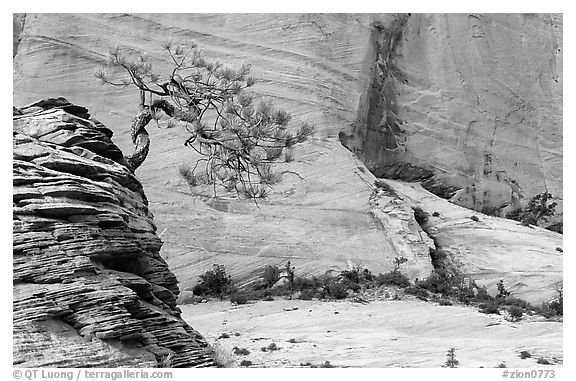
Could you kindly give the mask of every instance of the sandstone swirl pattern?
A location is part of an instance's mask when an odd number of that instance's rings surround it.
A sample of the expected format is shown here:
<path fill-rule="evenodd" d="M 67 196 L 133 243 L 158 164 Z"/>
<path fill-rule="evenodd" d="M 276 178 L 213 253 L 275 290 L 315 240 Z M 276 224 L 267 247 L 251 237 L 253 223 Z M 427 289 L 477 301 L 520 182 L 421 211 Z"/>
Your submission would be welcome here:
<path fill-rule="evenodd" d="M 557 15 L 279 14 L 30 14 L 14 25 L 23 25 L 14 60 L 14 99 L 18 105 L 58 93 L 86 106 L 117 134 L 117 144 L 126 151 L 132 149 L 128 125 L 139 109 L 135 90 L 100 87 L 94 78 L 95 68 L 104 63 L 107 51 L 115 45 L 132 52 L 146 51 L 160 74 L 170 72 L 170 63 L 159 49 L 167 38 L 183 41 L 194 39 L 209 56 L 236 67 L 245 60 L 253 64 L 253 74 L 259 81 L 254 90 L 293 112 L 294 117 L 318 123 L 318 135 L 295 150 L 295 160 L 284 167 L 299 174 L 301 178 L 287 174 L 259 209 L 247 200 L 213 199 L 210 191 L 194 196 L 178 175 L 178 164 L 194 161 L 193 153 L 181 144 L 188 136 L 181 128 L 148 128 L 152 143 L 148 159 L 136 172 L 146 188 L 164 245 L 161 251 L 185 289 L 193 287 L 200 274 L 221 262 L 241 285 L 259 277 L 265 264 L 282 264 L 290 259 L 300 274 L 317 274 L 361 264 L 376 272 L 392 270 L 396 254 L 410 258 L 405 268 L 411 277 L 425 278 L 432 269 L 428 253 L 429 242 L 402 202 L 387 204 L 374 197 L 374 177 L 350 151 L 379 167 L 375 174 L 403 180 L 429 180 L 427 189 L 453 196 L 453 202 L 478 209 L 502 206 L 547 190 L 562 199 L 561 105 L 562 99 L 562 17 Z M 521 256 L 525 246 L 505 244 L 481 266 L 475 266 L 470 275 L 494 280 L 501 277 L 516 289 L 526 289 L 522 279 L 533 275 L 500 269 L 507 248 Z M 453 247 L 464 247 L 474 238 L 477 226 L 471 225 L 468 236 L 454 235 Z M 539 299 L 553 291 L 541 292 L 550 280 L 531 287 Z M 556 281 L 561 270 L 555 254 L 551 280 Z M 550 238 L 535 231 L 535 241 Z M 551 239 L 561 245 L 560 234 Z M 478 255 L 471 249 L 465 257 Z"/>
<path fill-rule="evenodd" d="M 60 98 L 46 100 L 14 111 L 13 182 L 13 279 L 14 365 L 26 367 L 56 366 L 61 367 L 114 367 L 119 366 L 154 367 L 168 355 L 173 367 L 211 366 L 213 361 L 205 340 L 181 319 L 175 300 L 179 292 L 176 278 L 158 252 L 163 242 L 158 238 L 142 185 L 126 167 L 122 153 L 111 141 L 112 131 L 90 117 L 85 108 L 73 105 Z"/>

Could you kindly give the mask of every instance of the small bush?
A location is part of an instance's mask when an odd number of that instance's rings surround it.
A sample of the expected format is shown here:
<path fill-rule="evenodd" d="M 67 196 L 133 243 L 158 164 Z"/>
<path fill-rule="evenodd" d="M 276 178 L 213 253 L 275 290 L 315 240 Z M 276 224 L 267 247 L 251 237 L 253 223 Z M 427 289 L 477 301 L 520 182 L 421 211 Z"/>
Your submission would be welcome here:
<path fill-rule="evenodd" d="M 435 211 L 436 212 L 433 212 L 432 216 L 435 217 L 439 217 L 440 216 L 439 212 Z"/>
<path fill-rule="evenodd" d="M 498 292 L 498 296 L 497 294 L 496 298 L 504 299 L 509 297 L 510 295 L 510 291 L 509 291 L 505 288 L 503 280 L 500 280 L 497 284 Z"/>
<path fill-rule="evenodd" d="M 497 368 L 507 368 L 506 364 L 503 362 L 499 364 L 498 363 Z"/>
<path fill-rule="evenodd" d="M 247 304 L 248 300 L 247 296 L 245 293 L 241 292 L 236 292 L 230 296 L 230 300 L 232 304 L 233 303 L 240 305 Z"/>
<path fill-rule="evenodd" d="M 500 304 L 506 306 L 515 307 L 520 309 L 521 310 L 526 310 L 533 309 L 533 306 L 524 300 L 514 297 L 509 296 L 504 299 L 499 300 Z"/>
<path fill-rule="evenodd" d="M 194 286 L 192 290 L 193 295 L 199 296 L 206 295 L 208 292 L 208 288 L 203 284 L 198 284 Z"/>
<path fill-rule="evenodd" d="M 253 365 L 253 363 L 249 360 L 243 360 L 240 362 L 240 366 L 243 367 L 248 367 Z"/>
<path fill-rule="evenodd" d="M 230 338 L 230 335 L 227 333 L 223 333 L 217 338 L 220 339 L 226 339 Z"/>
<path fill-rule="evenodd" d="M 375 281 L 378 286 L 385 285 L 395 285 L 404 288 L 410 286 L 410 281 L 407 276 L 398 271 L 395 270 L 390 272 L 382 274 L 378 274 L 375 279 Z"/>
<path fill-rule="evenodd" d="M 288 280 L 288 286 L 290 290 L 293 290 L 295 278 L 295 268 L 292 266 L 290 261 L 288 261 L 285 266 L 283 271 L 285 272 Z"/>
<path fill-rule="evenodd" d="M 507 219 L 511 219 L 519 222 L 522 220 L 522 216 L 523 214 L 522 209 L 518 208 L 519 209 L 511 210 L 513 211 L 507 213 L 505 216 Z"/>
<path fill-rule="evenodd" d="M 172 353 L 168 353 L 163 355 L 158 359 L 158 368 L 172 368 L 173 366 L 173 355 Z"/>
<path fill-rule="evenodd" d="M 299 277 L 294 280 L 294 289 L 298 291 L 303 291 L 307 290 L 313 293 L 317 292 L 321 288 L 323 287 L 323 282 L 315 276 L 309 278 L 303 277 Z"/>
<path fill-rule="evenodd" d="M 563 316 L 563 303 L 562 301 L 554 300 L 548 303 L 548 305 L 550 310 L 554 312 L 554 314 L 559 316 Z"/>
<path fill-rule="evenodd" d="M 537 360 L 537 364 L 546 365 L 551 365 L 551 363 L 546 359 L 542 357 L 541 357 Z"/>
<path fill-rule="evenodd" d="M 419 207 L 413 207 L 414 217 L 416 221 L 419 225 L 425 224 L 428 220 L 429 218 L 429 214 L 421 208 Z"/>
<path fill-rule="evenodd" d="M 487 293 L 487 288 L 484 286 L 480 288 L 477 288 L 477 293 L 476 291 L 475 299 L 478 301 L 492 301 L 495 299 Z"/>
<path fill-rule="evenodd" d="M 208 271 L 199 277 L 200 283 L 193 288 L 193 293 L 200 292 L 204 293 L 196 295 L 212 295 L 221 297 L 225 294 L 229 293 L 232 289 L 232 281 L 230 276 L 226 274 L 225 267 L 222 265 L 214 264 L 213 269 Z"/>
<path fill-rule="evenodd" d="M 335 299 L 343 299 L 347 297 L 347 287 L 342 283 L 336 281 L 332 279 L 329 279 L 326 284 L 324 290 L 324 297 Z"/>
<path fill-rule="evenodd" d="M 261 348 L 265 351 L 269 351 L 270 352 L 278 350 L 280 350 L 280 349 L 274 342 L 270 344 L 266 347 Z"/>
<path fill-rule="evenodd" d="M 428 296 L 428 291 L 420 287 L 416 286 L 410 286 L 404 289 L 405 294 L 406 293 L 417 297 L 418 299 L 426 301 L 429 295 Z"/>
<path fill-rule="evenodd" d="M 527 351 L 521 351 L 519 356 L 521 359 L 525 359 L 530 358 L 532 357 L 530 353 Z"/>
<path fill-rule="evenodd" d="M 547 226 L 546 229 L 557 233 L 563 234 L 563 222 L 559 222 Z"/>
<path fill-rule="evenodd" d="M 249 355 L 250 353 L 250 351 L 248 349 L 244 348 L 234 347 L 233 349 L 233 353 L 237 355 Z"/>
<path fill-rule="evenodd" d="M 450 295 L 452 290 L 452 286 L 449 282 L 445 272 L 441 272 L 440 270 L 434 270 L 430 276 L 426 279 L 422 281 L 417 282 L 417 286 L 433 293 L 439 293 L 445 295 Z"/>
<path fill-rule="evenodd" d="M 265 301 L 272 301 L 276 300 L 270 295 L 265 296 L 262 300 Z"/>
<path fill-rule="evenodd" d="M 522 308 L 516 306 L 513 306 L 509 307 L 508 311 L 512 320 L 513 321 L 517 321 L 521 320 L 522 316 L 523 316 L 523 312 Z"/>
<path fill-rule="evenodd" d="M 479 222 L 479 218 L 477 216 L 473 215 L 469 218 L 475 222 Z"/>
<path fill-rule="evenodd" d="M 267 287 L 271 287 L 275 284 L 277 283 L 280 278 L 280 269 L 276 266 L 269 265 L 264 268 L 264 271 L 262 277 L 266 283 Z"/>
<path fill-rule="evenodd" d="M 483 303 L 479 305 L 479 312 L 487 314 L 500 314 L 499 311 L 498 305 L 494 302 L 490 302 L 488 303 Z"/>
<path fill-rule="evenodd" d="M 451 306 L 454 304 L 450 301 L 445 299 L 440 299 L 442 300 L 438 300 L 440 301 L 438 302 L 440 306 Z"/>
<path fill-rule="evenodd" d="M 556 285 L 556 288 L 557 298 L 549 303 L 549 307 L 558 315 L 563 316 L 563 286 L 561 285 Z"/>
<path fill-rule="evenodd" d="M 443 366 L 443 367 L 450 368 L 455 368 L 458 366 L 459 362 L 455 357 L 455 348 L 450 348 L 447 353 L 447 357 L 446 361 Z"/>

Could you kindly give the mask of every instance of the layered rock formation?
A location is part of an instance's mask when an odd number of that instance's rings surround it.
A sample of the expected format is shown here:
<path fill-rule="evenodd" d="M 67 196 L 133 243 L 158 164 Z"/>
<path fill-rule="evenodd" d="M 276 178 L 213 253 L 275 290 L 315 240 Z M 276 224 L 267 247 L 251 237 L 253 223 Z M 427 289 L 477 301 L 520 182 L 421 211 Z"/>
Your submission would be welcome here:
<path fill-rule="evenodd" d="M 13 281 L 14 365 L 25 367 L 57 366 L 62 367 L 154 367 L 160 364 L 176 367 L 209 366 L 214 364 L 206 340 L 182 320 L 175 301 L 179 291 L 176 279 L 159 253 L 162 243 L 158 236 L 142 186 L 127 166 L 121 151 L 111 142 L 112 131 L 90 117 L 86 109 L 60 98 L 41 101 L 21 109 L 14 109 L 13 184 Z"/>
<path fill-rule="evenodd" d="M 164 245 L 161 251 L 185 289 L 194 286 L 199 275 L 218 263 L 223 264 L 241 284 L 259 276 L 263 266 L 291 260 L 300 276 L 362 265 L 375 272 L 392 270 L 394 256 L 403 255 L 410 259 L 406 266 L 411 277 L 425 277 L 432 269 L 427 253 L 429 243 L 404 205 L 396 205 L 374 195 L 374 178 L 362 161 L 378 175 L 424 182 L 427 188 L 458 203 L 479 209 L 503 207 L 547 190 L 561 199 L 561 123 L 562 85 L 561 17 L 544 15 L 328 15 L 156 14 L 152 15 L 26 14 L 14 62 L 15 101 L 22 103 L 53 94 L 63 94 L 89 107 L 116 132 L 120 148 L 131 149 L 128 124 L 139 108 L 136 90 L 100 87 L 93 75 L 96 68 L 104 64 L 107 51 L 115 45 L 130 52 L 146 51 L 158 74 L 170 74 L 170 61 L 161 51 L 161 43 L 169 38 L 182 41 L 194 39 L 207 55 L 235 67 L 245 60 L 252 64 L 254 75 L 259 81 L 253 90 L 292 112 L 294 118 L 317 123 L 317 137 L 297 148 L 294 161 L 279 167 L 298 173 L 300 177 L 287 174 L 267 200 L 255 204 L 245 200 L 212 198 L 211 188 L 191 194 L 186 183 L 178 178 L 178 164 L 195 162 L 193 152 L 181 145 L 188 136 L 182 128 L 149 129 L 152 144 L 147 161 L 138 169 L 138 176 L 145 185 Z"/>

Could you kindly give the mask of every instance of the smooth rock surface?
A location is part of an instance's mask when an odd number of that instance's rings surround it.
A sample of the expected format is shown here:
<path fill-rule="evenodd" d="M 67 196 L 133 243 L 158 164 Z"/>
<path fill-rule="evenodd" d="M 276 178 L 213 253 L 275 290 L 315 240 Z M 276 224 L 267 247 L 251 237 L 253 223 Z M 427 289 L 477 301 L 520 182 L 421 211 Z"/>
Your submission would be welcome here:
<path fill-rule="evenodd" d="M 306 363 L 317 366 L 329 361 L 334 367 L 415 367 L 438 368 L 445 363 L 447 350 L 454 346 L 456 358 L 461 368 L 493 368 L 504 362 L 508 368 L 556 368 L 563 363 L 562 323 L 546 321 L 536 317 L 525 317 L 519 322 L 508 322 L 503 316 L 483 314 L 472 308 L 459 306 L 443 306 L 433 303 L 409 300 L 371 302 L 367 304 L 348 302 L 328 302 L 289 300 L 278 300 L 231 307 L 229 302 L 215 302 L 182 306 L 184 320 L 201 329 L 209 341 L 219 348 L 221 357 L 238 366 L 243 359 L 251 361 L 254 367 L 301 367 Z M 246 348 L 251 352 L 246 356 L 233 355 L 233 347 Z M 261 348 L 275 343 L 279 350 L 263 352 Z M 540 365 L 535 362 L 541 357 L 546 358 L 552 365 Z M 533 357 L 526 359 L 520 359 L 520 351 L 528 351 Z M 230 338 L 220 337 L 225 332 Z"/>
<path fill-rule="evenodd" d="M 172 367 L 214 366 L 211 352 L 202 336 L 182 320 L 175 302 L 179 292 L 176 278 L 159 253 L 162 242 L 156 234 L 156 228 L 141 184 L 127 167 L 120 150 L 111 141 L 112 132 L 97 122 L 88 119 L 87 110 L 67 103 L 64 99 L 51 99 L 40 106 L 24 107 L 14 116 L 13 179 L 13 330 L 14 365 L 22 367 L 155 367 L 169 354 Z"/>

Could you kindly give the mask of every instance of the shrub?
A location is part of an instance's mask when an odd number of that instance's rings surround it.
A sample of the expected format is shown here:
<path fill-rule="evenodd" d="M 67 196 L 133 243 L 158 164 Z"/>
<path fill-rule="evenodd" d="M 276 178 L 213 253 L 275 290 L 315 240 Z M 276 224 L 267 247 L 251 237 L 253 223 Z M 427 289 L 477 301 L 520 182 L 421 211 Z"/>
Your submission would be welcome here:
<path fill-rule="evenodd" d="M 297 343 L 297 340 L 294 338 L 289 339 L 287 342 L 292 343 Z"/>
<path fill-rule="evenodd" d="M 249 360 L 243 360 L 240 362 L 240 366 L 243 367 L 248 367 L 254 364 Z"/>
<path fill-rule="evenodd" d="M 284 273 L 285 271 L 288 281 L 288 285 L 290 290 L 293 290 L 294 283 L 295 277 L 295 268 L 292 266 L 290 261 L 288 261 L 285 266 L 284 269 Z"/>
<path fill-rule="evenodd" d="M 440 306 L 451 306 L 454 304 L 450 301 L 445 299 L 440 299 L 442 300 L 438 300 L 440 301 L 438 302 Z"/>
<path fill-rule="evenodd" d="M 232 304 L 233 303 L 240 305 L 247 304 L 248 300 L 247 295 L 243 292 L 236 292 L 230 296 L 230 300 Z"/>
<path fill-rule="evenodd" d="M 530 353 L 527 351 L 521 351 L 519 356 L 521 359 L 525 359 L 530 358 L 532 357 Z"/>
<path fill-rule="evenodd" d="M 213 269 L 208 271 L 204 274 L 199 276 L 199 288 L 195 287 L 192 293 L 203 291 L 207 295 L 221 296 L 221 299 L 223 295 L 229 293 L 232 289 L 232 281 L 230 276 L 226 274 L 225 267 L 222 265 L 214 264 Z"/>
<path fill-rule="evenodd" d="M 264 352 L 272 352 L 278 350 L 280 350 L 280 346 L 279 348 L 274 342 L 265 347 L 263 347 L 260 349 Z"/>
<path fill-rule="evenodd" d="M 510 292 L 505 288 L 503 280 L 500 280 L 497 284 L 498 292 L 498 296 L 497 294 L 496 298 L 504 299 L 510 296 Z"/>
<path fill-rule="evenodd" d="M 173 355 L 172 353 L 168 353 L 159 357 L 158 362 L 157 360 L 158 366 L 158 368 L 172 368 L 173 366 Z"/>
<path fill-rule="evenodd" d="M 314 276 L 313 276 L 309 278 L 305 277 L 299 277 L 295 279 L 294 284 L 294 289 L 299 291 L 303 291 L 308 290 L 314 292 L 315 292 L 323 286 L 323 282 L 321 280 Z"/>
<path fill-rule="evenodd" d="M 475 222 L 479 222 L 479 218 L 477 216 L 473 215 L 469 218 Z"/>
<path fill-rule="evenodd" d="M 230 335 L 227 333 L 223 333 L 217 338 L 220 339 L 226 339 L 230 338 Z"/>
<path fill-rule="evenodd" d="M 477 288 L 477 293 L 476 291 L 475 299 L 479 301 L 493 301 L 494 299 L 493 297 L 488 294 L 486 286 L 484 286 L 480 288 Z"/>
<path fill-rule="evenodd" d="M 556 285 L 557 298 L 549 303 L 549 307 L 558 315 L 563 316 L 563 286 L 559 285 Z"/>
<path fill-rule="evenodd" d="M 450 348 L 447 353 L 447 357 L 446 361 L 442 367 L 451 368 L 455 368 L 458 366 L 459 362 L 455 357 L 455 348 Z"/>
<path fill-rule="evenodd" d="M 550 202 L 553 197 L 549 192 L 543 192 L 545 193 L 538 194 L 532 197 L 526 206 L 523 210 L 519 208 L 512 211 L 506 214 L 506 218 L 512 219 L 518 221 L 527 226 L 536 225 L 541 220 L 545 220 L 547 216 L 552 216 L 555 214 L 556 202 Z M 562 233 L 562 223 L 549 225 L 550 230 L 556 231 Z"/>
<path fill-rule="evenodd" d="M 418 299 L 426 301 L 428 297 L 428 293 L 427 290 L 417 286 L 410 286 L 404 289 L 405 294 L 406 293 L 417 297 Z"/>
<path fill-rule="evenodd" d="M 481 313 L 490 314 L 500 314 L 499 311 L 498 305 L 494 302 L 491 302 L 487 303 L 483 303 L 479 305 L 479 310 Z"/>
<path fill-rule="evenodd" d="M 275 284 L 277 283 L 280 278 L 280 269 L 276 266 L 269 265 L 264 268 L 264 271 L 262 277 L 266 283 L 267 287 L 271 287 Z"/>
<path fill-rule="evenodd" d="M 265 301 L 272 301 L 276 300 L 270 295 L 265 296 L 262 300 Z"/>
<path fill-rule="evenodd" d="M 360 279 L 361 268 L 358 265 L 351 270 L 345 270 L 341 271 L 341 275 L 343 279 L 355 284 L 359 284 L 361 280 Z"/>
<path fill-rule="evenodd" d="M 559 316 L 563 316 L 563 305 L 562 301 L 554 300 L 548 303 L 548 305 L 550 310 L 554 312 L 554 314 Z"/>
<path fill-rule="evenodd" d="M 524 300 L 514 297 L 509 296 L 504 299 L 500 299 L 499 302 L 501 305 L 513 307 L 518 308 L 521 310 L 526 310 L 533 309 L 533 306 Z"/>
<path fill-rule="evenodd" d="M 206 295 L 208 291 L 208 289 L 205 284 L 198 284 L 194 286 L 192 290 L 193 295 L 199 296 Z"/>
<path fill-rule="evenodd" d="M 512 320 L 514 321 L 518 321 L 522 318 L 523 314 L 523 312 L 522 308 L 516 306 L 512 306 L 508 308 L 508 311 Z"/>
<path fill-rule="evenodd" d="M 546 229 L 552 231 L 562 234 L 563 234 L 563 222 L 558 222 L 550 225 L 546 226 Z"/>
<path fill-rule="evenodd" d="M 497 368 L 507 368 L 506 364 L 503 362 L 499 364 L 498 363 Z"/>
<path fill-rule="evenodd" d="M 507 213 L 505 217 L 519 222 L 522 220 L 522 209 L 520 208 L 513 210 L 512 211 Z"/>
<path fill-rule="evenodd" d="M 380 286 L 383 285 L 395 285 L 404 288 L 410 286 L 410 281 L 407 276 L 398 271 L 395 270 L 390 272 L 382 274 L 378 274 L 375 279 L 376 284 Z"/>
<path fill-rule="evenodd" d="M 323 292 L 323 297 L 326 297 L 334 299 L 343 299 L 347 297 L 347 288 L 342 283 L 338 282 L 333 279 L 327 279 Z"/>
<path fill-rule="evenodd" d="M 413 209 L 415 221 L 420 225 L 421 225 L 425 224 L 428 220 L 429 216 L 429 214 L 421 208 L 419 207 L 414 207 Z"/>
<path fill-rule="evenodd" d="M 248 349 L 244 348 L 234 347 L 233 349 L 233 353 L 237 355 L 249 355 L 250 353 L 250 351 Z"/>
<path fill-rule="evenodd" d="M 551 363 L 546 359 L 542 357 L 540 357 L 539 359 L 538 357 L 537 364 L 546 365 L 551 365 Z"/>
<path fill-rule="evenodd" d="M 433 212 L 432 216 L 435 217 L 439 217 L 440 215 L 440 213 L 436 211 L 434 212 Z"/>
<path fill-rule="evenodd" d="M 524 215 L 531 215 L 536 221 L 536 222 L 540 220 L 545 217 L 554 215 L 557 204 L 556 202 L 548 203 L 553 197 L 549 192 L 543 192 L 545 193 L 538 194 L 532 197 L 525 209 Z"/>

